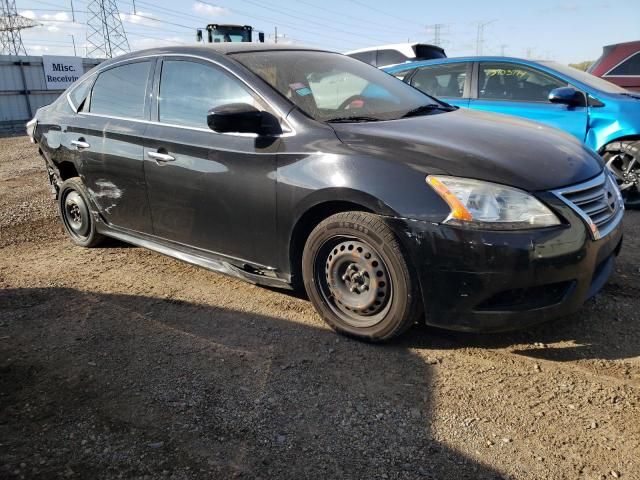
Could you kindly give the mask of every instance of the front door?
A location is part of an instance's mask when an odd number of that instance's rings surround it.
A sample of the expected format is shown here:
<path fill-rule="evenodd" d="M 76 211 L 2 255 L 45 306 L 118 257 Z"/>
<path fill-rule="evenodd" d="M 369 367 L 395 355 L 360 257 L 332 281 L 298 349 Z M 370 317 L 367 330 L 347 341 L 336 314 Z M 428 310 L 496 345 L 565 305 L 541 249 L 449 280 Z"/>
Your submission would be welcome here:
<path fill-rule="evenodd" d="M 164 59 L 157 70 L 154 89 L 157 93 L 157 108 L 152 109 L 157 117 L 146 132 L 147 142 L 145 146 L 145 171 L 155 235 L 182 244 L 268 266 L 275 256 L 276 218 L 276 154 L 280 139 L 276 138 L 264 138 L 248 134 L 218 134 L 207 127 L 207 113 L 212 107 L 233 103 L 248 103 L 262 110 L 267 108 L 241 81 L 213 63 L 173 57 Z"/>
<path fill-rule="evenodd" d="M 588 122 L 588 106 L 570 106 L 551 103 L 548 99 L 549 92 L 555 88 L 566 87 L 567 83 L 537 69 L 518 64 L 505 62 L 481 62 L 479 66 L 477 98 L 472 98 L 469 103 L 470 108 L 521 117 L 546 124 L 550 126 L 564 130 L 583 141 L 586 135 Z"/>

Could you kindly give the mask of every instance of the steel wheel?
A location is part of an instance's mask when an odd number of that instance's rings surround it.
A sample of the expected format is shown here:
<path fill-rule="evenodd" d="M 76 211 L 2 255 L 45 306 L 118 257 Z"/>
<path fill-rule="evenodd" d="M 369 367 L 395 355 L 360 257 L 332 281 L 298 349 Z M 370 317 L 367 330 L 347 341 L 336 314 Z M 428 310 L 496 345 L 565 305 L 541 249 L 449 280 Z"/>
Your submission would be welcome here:
<path fill-rule="evenodd" d="M 371 246 L 355 238 L 336 237 L 328 240 L 320 249 L 316 258 L 316 266 L 317 282 L 328 305 L 350 325 L 356 327 L 371 327 L 383 320 L 390 306 L 393 294 L 392 284 L 387 267 L 379 253 Z"/>

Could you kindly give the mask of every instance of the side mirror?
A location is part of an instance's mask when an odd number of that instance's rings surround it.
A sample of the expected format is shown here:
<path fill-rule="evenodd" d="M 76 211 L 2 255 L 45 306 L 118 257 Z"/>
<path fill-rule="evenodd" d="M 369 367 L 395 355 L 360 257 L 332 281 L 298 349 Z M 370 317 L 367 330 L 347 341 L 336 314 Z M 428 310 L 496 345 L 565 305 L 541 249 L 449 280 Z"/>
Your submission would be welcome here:
<path fill-rule="evenodd" d="M 548 98 L 551 103 L 562 104 L 569 106 L 586 106 L 586 101 L 584 93 L 577 90 L 572 87 L 561 87 L 552 90 L 549 94 Z"/>
<path fill-rule="evenodd" d="M 260 135 L 276 134 L 281 132 L 278 120 L 271 114 L 259 110 L 253 106 L 245 103 L 233 103 L 218 106 L 210 110 L 207 115 L 207 125 L 214 131 L 220 133 L 252 133 Z"/>

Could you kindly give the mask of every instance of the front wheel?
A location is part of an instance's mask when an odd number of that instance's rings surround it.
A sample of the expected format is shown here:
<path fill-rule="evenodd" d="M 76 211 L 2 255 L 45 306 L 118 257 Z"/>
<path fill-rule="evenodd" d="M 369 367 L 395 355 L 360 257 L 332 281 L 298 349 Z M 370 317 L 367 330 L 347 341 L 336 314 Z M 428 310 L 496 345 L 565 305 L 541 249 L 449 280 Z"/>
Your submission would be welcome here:
<path fill-rule="evenodd" d="M 604 160 L 610 171 L 614 174 L 627 208 L 640 208 L 640 141 L 622 141 L 618 142 L 614 142 L 606 146 L 603 155 Z"/>
<path fill-rule="evenodd" d="M 377 215 L 360 212 L 346 212 L 334 215 L 324 220 L 312 231 L 305 245 L 302 262 L 302 274 L 306 291 L 315 308 L 329 325 L 338 332 L 372 341 L 387 340 L 402 333 L 418 319 L 421 305 L 417 280 L 393 232 Z"/>

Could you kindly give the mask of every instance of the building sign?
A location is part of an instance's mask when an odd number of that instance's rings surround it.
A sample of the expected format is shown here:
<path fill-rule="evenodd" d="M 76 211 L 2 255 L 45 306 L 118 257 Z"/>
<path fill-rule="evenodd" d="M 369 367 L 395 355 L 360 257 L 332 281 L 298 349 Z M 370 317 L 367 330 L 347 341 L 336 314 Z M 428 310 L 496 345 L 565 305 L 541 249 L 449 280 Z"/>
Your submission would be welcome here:
<path fill-rule="evenodd" d="M 46 84 L 48 90 L 64 90 L 80 77 L 84 73 L 82 57 L 64 56 L 43 56 L 43 65 Z"/>

